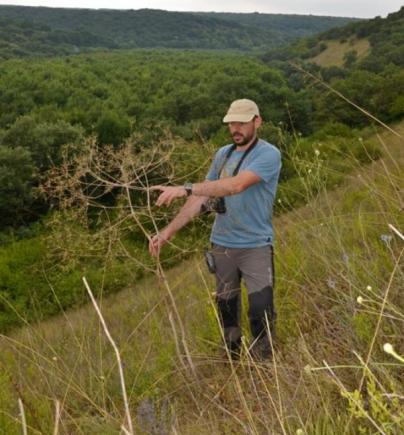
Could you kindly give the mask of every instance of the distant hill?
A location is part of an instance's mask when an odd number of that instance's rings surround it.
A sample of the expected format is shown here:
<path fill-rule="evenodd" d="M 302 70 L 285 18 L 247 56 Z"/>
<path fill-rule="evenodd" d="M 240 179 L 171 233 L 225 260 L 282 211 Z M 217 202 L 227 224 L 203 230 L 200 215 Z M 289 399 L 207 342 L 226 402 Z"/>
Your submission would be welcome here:
<path fill-rule="evenodd" d="M 45 55 L 47 56 L 73 54 L 92 47 L 117 48 L 117 45 L 111 40 L 101 35 L 92 34 L 84 30 L 68 30 L 52 29 L 47 25 L 26 20 L 18 20 L 7 18 L 0 16 L 0 58 L 6 59 L 16 57 Z"/>
<path fill-rule="evenodd" d="M 351 23 L 341 27 L 330 29 L 315 36 L 293 42 L 291 45 L 273 49 L 264 56 L 267 61 L 298 59 L 314 63 L 322 67 L 340 67 L 344 65 L 349 67 L 361 63 L 362 68 L 382 69 L 389 63 L 404 67 L 404 5 L 399 11 L 390 14 L 385 18 L 377 17 L 373 19 Z"/>
<path fill-rule="evenodd" d="M 341 44 L 349 41 L 356 42 L 356 47 L 352 47 L 347 50 L 358 52 L 353 57 L 360 59 L 360 49 L 357 42 L 367 40 L 369 43 L 369 49 L 365 52 L 368 56 L 364 65 L 371 66 L 370 64 L 378 63 L 382 68 L 389 63 L 404 67 L 404 5 L 399 11 L 390 14 L 384 19 L 380 17 L 365 21 L 356 23 L 352 23 L 338 29 L 336 28 L 325 32 L 319 36 L 320 43 L 331 39 L 336 40 Z"/>
<path fill-rule="evenodd" d="M 350 18 L 304 16 L 292 15 L 248 14 L 192 13 L 144 9 L 139 10 L 71 9 L 38 7 L 0 6 L 0 57 L 5 58 L 30 55 L 47 55 L 75 53 L 92 48 L 180 48 L 255 50 L 272 48 L 301 36 L 305 36 L 351 22 Z"/>
<path fill-rule="evenodd" d="M 361 59 L 368 55 L 370 50 L 370 44 L 367 38 L 363 38 L 359 39 L 355 38 L 348 38 L 350 39 L 341 41 L 335 40 L 325 40 L 324 42 L 325 48 L 318 54 L 308 59 L 307 60 L 323 67 L 330 67 L 334 66 L 341 67 L 345 64 L 347 55 L 351 53 L 355 52 L 355 60 Z"/>
<path fill-rule="evenodd" d="M 395 122 L 404 118 L 404 6 L 399 11 L 390 14 L 385 18 L 377 17 L 371 20 L 349 24 L 343 27 L 329 30 L 318 35 L 296 41 L 289 45 L 271 50 L 261 57 L 269 66 L 282 69 L 288 79 L 289 86 L 296 90 L 307 88 L 307 81 L 312 81 L 314 76 L 326 83 L 331 84 L 334 89 L 384 122 Z M 369 125 L 369 118 L 359 112 L 331 93 L 325 91 L 325 87 L 319 86 L 311 90 L 312 112 L 309 116 L 314 129 L 325 122 L 338 122 L 353 127 Z M 302 69 L 312 74 L 303 74 Z M 301 65 L 300 71 L 295 67 Z"/>
<path fill-rule="evenodd" d="M 295 39 L 308 36 L 322 32 L 328 29 L 346 25 L 348 23 L 361 21 L 357 18 L 306 15 L 284 14 L 248 13 L 211 13 L 197 13 L 201 16 L 208 16 L 214 18 L 219 18 L 234 23 L 251 26 L 260 31 L 267 31 L 269 28 L 273 34 L 275 39 L 271 41 L 274 46 L 289 42 Z"/>

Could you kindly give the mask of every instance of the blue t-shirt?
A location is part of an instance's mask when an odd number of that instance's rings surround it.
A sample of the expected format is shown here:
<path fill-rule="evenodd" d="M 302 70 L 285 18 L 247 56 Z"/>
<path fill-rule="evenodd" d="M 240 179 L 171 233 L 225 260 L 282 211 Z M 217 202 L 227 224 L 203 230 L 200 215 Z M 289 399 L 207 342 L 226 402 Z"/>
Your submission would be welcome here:
<path fill-rule="evenodd" d="M 239 172 L 246 170 L 252 171 L 261 178 L 261 181 L 249 187 L 241 193 L 225 197 L 226 213 L 222 214 L 217 213 L 210 238 L 211 242 L 226 247 L 237 248 L 261 247 L 273 243 L 274 237 L 272 223 L 272 214 L 273 204 L 276 193 L 281 164 L 281 155 L 279 149 L 259 138 L 255 147 L 247 156 L 240 167 Z M 219 179 L 219 171 L 232 144 L 220 148 L 216 154 L 206 178 L 212 181 Z M 234 150 L 222 171 L 220 178 L 232 176 L 233 172 L 245 151 Z"/>

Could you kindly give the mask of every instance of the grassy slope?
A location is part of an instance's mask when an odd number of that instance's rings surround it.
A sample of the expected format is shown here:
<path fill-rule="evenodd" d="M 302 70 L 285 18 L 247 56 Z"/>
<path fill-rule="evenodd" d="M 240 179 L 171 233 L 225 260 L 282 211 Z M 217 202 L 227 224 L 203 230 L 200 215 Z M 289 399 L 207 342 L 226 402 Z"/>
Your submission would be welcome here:
<path fill-rule="evenodd" d="M 380 351 L 382 344 L 390 340 L 402 355 L 404 347 L 400 326 L 404 315 L 402 263 L 398 266 L 403 244 L 396 236 L 381 241 L 381 235 L 391 236 L 388 223 L 404 229 L 401 173 L 404 166 L 403 140 L 384 132 L 380 137 L 386 147 L 383 159 L 350 175 L 338 190 L 314 197 L 309 189 L 306 193 L 308 205 L 277 218 L 277 291 L 279 349 L 276 353 L 276 364 L 253 364 L 245 354 L 236 370 L 215 356 L 219 335 L 213 307 L 213 279 L 206 272 L 201 258 L 193 258 L 166 273 L 173 300 L 163 281 L 151 277 L 102 302 L 102 309 L 121 350 L 133 416 L 138 433 L 157 433 L 161 427 L 180 434 L 265 433 L 295 433 L 297 428 L 303 428 L 305 433 L 341 433 L 348 422 L 348 401 L 341 396 L 341 387 L 337 387 L 334 375 L 351 391 L 358 387 L 362 373 L 357 355 L 365 358 L 374 333 L 383 295 L 390 289 L 385 313 L 370 361 L 367 385 L 373 394 L 366 399 L 372 408 L 372 418 L 387 433 L 396 433 L 400 424 L 397 403 L 383 398 L 382 393 L 404 394 L 399 383 L 400 367 L 376 365 L 398 362 Z M 117 433 L 123 414 L 117 369 L 112 350 L 105 338 L 92 307 L 88 306 L 36 326 L 27 327 L 9 338 L 2 337 L 0 360 L 0 426 L 9 434 L 19 433 L 17 398 L 23 398 L 29 425 L 41 433 L 50 433 L 53 427 L 54 398 L 62 402 L 62 434 Z M 357 417 L 349 423 L 347 433 L 358 433 L 359 426 L 373 425 L 358 410 Z M 184 341 L 187 345 L 194 370 L 185 356 Z M 324 361 L 333 366 L 351 366 L 325 370 Z M 372 386 L 372 375 L 377 377 L 380 386 Z M 361 295 L 365 301 L 361 306 L 355 301 Z M 397 127 L 404 136 L 404 124 Z"/>
<path fill-rule="evenodd" d="M 366 39 L 351 39 L 348 41 L 344 42 L 333 40 L 323 41 L 328 47 L 318 55 L 308 59 L 309 62 L 313 62 L 323 67 L 337 66 L 341 68 L 344 64 L 344 56 L 349 52 L 353 50 L 357 52 L 357 60 L 361 59 L 369 53 L 370 47 L 369 41 Z"/>

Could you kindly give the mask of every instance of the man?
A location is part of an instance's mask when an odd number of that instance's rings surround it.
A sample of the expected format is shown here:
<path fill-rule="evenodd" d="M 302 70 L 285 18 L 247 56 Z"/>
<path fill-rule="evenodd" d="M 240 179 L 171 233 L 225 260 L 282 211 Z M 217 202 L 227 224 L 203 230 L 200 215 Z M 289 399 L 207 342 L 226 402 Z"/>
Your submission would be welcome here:
<path fill-rule="evenodd" d="M 183 186 L 155 186 L 151 189 L 162 191 L 156 203 L 158 206 L 169 205 L 175 198 L 188 197 L 187 201 L 173 220 L 158 234 L 151 238 L 148 249 L 152 255 L 157 256 L 162 246 L 181 228 L 199 214 L 212 200 L 217 199 L 214 207 L 217 212 L 211 235 L 212 249 L 217 285 L 217 305 L 227 347 L 233 357 L 237 357 L 241 341 L 240 318 L 240 282 L 242 277 L 245 281 L 248 293 L 250 326 L 253 340 L 250 350 L 252 354 L 258 358 L 270 357 L 272 346 L 271 339 L 274 334 L 275 311 L 273 300 L 274 277 L 272 211 L 281 165 L 280 151 L 272 145 L 257 137 L 257 131 L 262 123 L 258 107 L 252 100 L 242 99 L 233 102 L 223 120 L 228 126 L 234 143 L 220 148 L 215 157 L 205 181 L 194 184 L 187 183 Z"/>

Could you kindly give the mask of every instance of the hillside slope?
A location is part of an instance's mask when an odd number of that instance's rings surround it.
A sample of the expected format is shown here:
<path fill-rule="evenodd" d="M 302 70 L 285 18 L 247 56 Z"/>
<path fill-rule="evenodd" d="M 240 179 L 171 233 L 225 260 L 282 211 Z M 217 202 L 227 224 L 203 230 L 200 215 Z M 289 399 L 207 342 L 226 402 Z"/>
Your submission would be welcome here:
<path fill-rule="evenodd" d="M 278 14 L 252 13 L 221 13 L 214 12 L 210 13 L 198 13 L 198 15 L 221 19 L 231 22 L 236 26 L 241 24 L 250 26 L 256 29 L 256 31 L 264 35 L 269 28 L 273 34 L 274 39 L 271 44 L 273 46 L 284 44 L 293 40 L 323 32 L 331 28 L 340 27 L 352 22 L 361 21 L 360 19 L 355 18 L 318 16 L 308 15 Z"/>
<path fill-rule="evenodd" d="M 379 70 L 390 63 L 400 66 L 404 66 L 404 6 L 398 11 L 390 14 L 385 18 L 377 17 L 373 19 L 350 23 L 346 25 L 326 31 L 314 36 L 297 41 L 285 47 L 268 52 L 265 58 L 269 60 L 303 60 L 307 62 L 314 62 L 325 67 L 336 65 L 342 67 L 340 60 L 350 52 L 357 51 L 350 59 L 344 59 L 348 67 L 360 64 L 367 69 Z M 319 61 L 320 55 L 326 51 L 331 52 L 336 49 L 339 53 L 335 56 L 335 62 L 328 61 L 323 65 Z M 364 62 L 356 62 L 360 60 Z"/>
<path fill-rule="evenodd" d="M 389 398 L 403 396 L 402 363 L 381 350 L 387 340 L 403 356 L 404 350 L 402 332 L 404 279 L 403 260 L 403 242 L 387 225 L 403 230 L 402 199 L 404 159 L 403 147 L 404 125 L 394 126 L 402 138 L 390 133 L 377 134 L 374 139 L 385 152 L 382 159 L 351 174 L 340 188 L 333 192 L 324 191 L 318 196 L 306 190 L 307 205 L 276 219 L 277 239 L 276 251 L 278 326 L 279 344 L 271 363 L 254 363 L 246 352 L 235 366 L 216 356 L 220 336 L 214 311 L 213 278 L 206 273 L 202 258 L 192 258 L 167 273 L 165 281 L 152 276 L 116 295 L 99 301 L 108 324 L 121 350 L 132 415 L 137 433 L 219 434 L 224 433 L 295 433 L 298 428 L 304 433 L 356 433 L 368 431 L 393 434 L 402 432 L 401 403 Z M 100 327 L 91 305 L 1 338 L 0 362 L 2 369 L 0 426 L 11 434 L 19 430 L 17 398 L 22 396 L 30 429 L 48 433 L 54 426 L 53 399 L 62 401 L 61 423 L 65 433 L 115 433 L 124 420 L 117 367 L 113 352 Z M 316 175 L 307 173 L 306 180 Z"/>
<path fill-rule="evenodd" d="M 4 57 L 12 55 L 18 56 L 30 54 L 29 47 L 32 55 L 44 54 L 53 55 L 57 46 L 61 54 L 72 53 L 91 47 L 96 48 L 188 48 L 211 49 L 239 49 L 244 50 L 259 49 L 277 46 L 286 41 L 344 24 L 353 20 L 345 18 L 290 16 L 261 14 L 257 17 L 246 14 L 233 15 L 229 14 L 199 14 L 146 9 L 136 10 L 72 9 L 35 7 L 0 6 L 0 54 Z M 13 36 L 13 45 L 2 54 L 3 38 L 7 42 Z M 20 42 L 20 33 L 29 36 L 34 31 L 31 46 L 24 39 Z M 38 25 L 47 26 L 38 30 Z M 12 20 L 12 26 L 5 21 Z"/>
<path fill-rule="evenodd" d="M 307 59 L 308 62 L 312 62 L 322 67 L 333 67 L 331 66 L 343 67 L 349 54 L 350 53 L 354 53 L 355 60 L 360 60 L 370 53 L 370 43 L 366 38 L 360 39 L 352 38 L 347 41 L 325 40 L 322 42 L 326 47 L 316 56 Z"/>
<path fill-rule="evenodd" d="M 16 57 L 37 56 L 58 56 L 74 54 L 92 47 L 101 47 L 109 49 L 118 47 L 113 41 L 101 35 L 94 35 L 85 30 L 69 30 L 53 29 L 47 25 L 26 20 L 5 18 L 4 16 L 0 16 L 0 59 L 8 59 Z"/>

